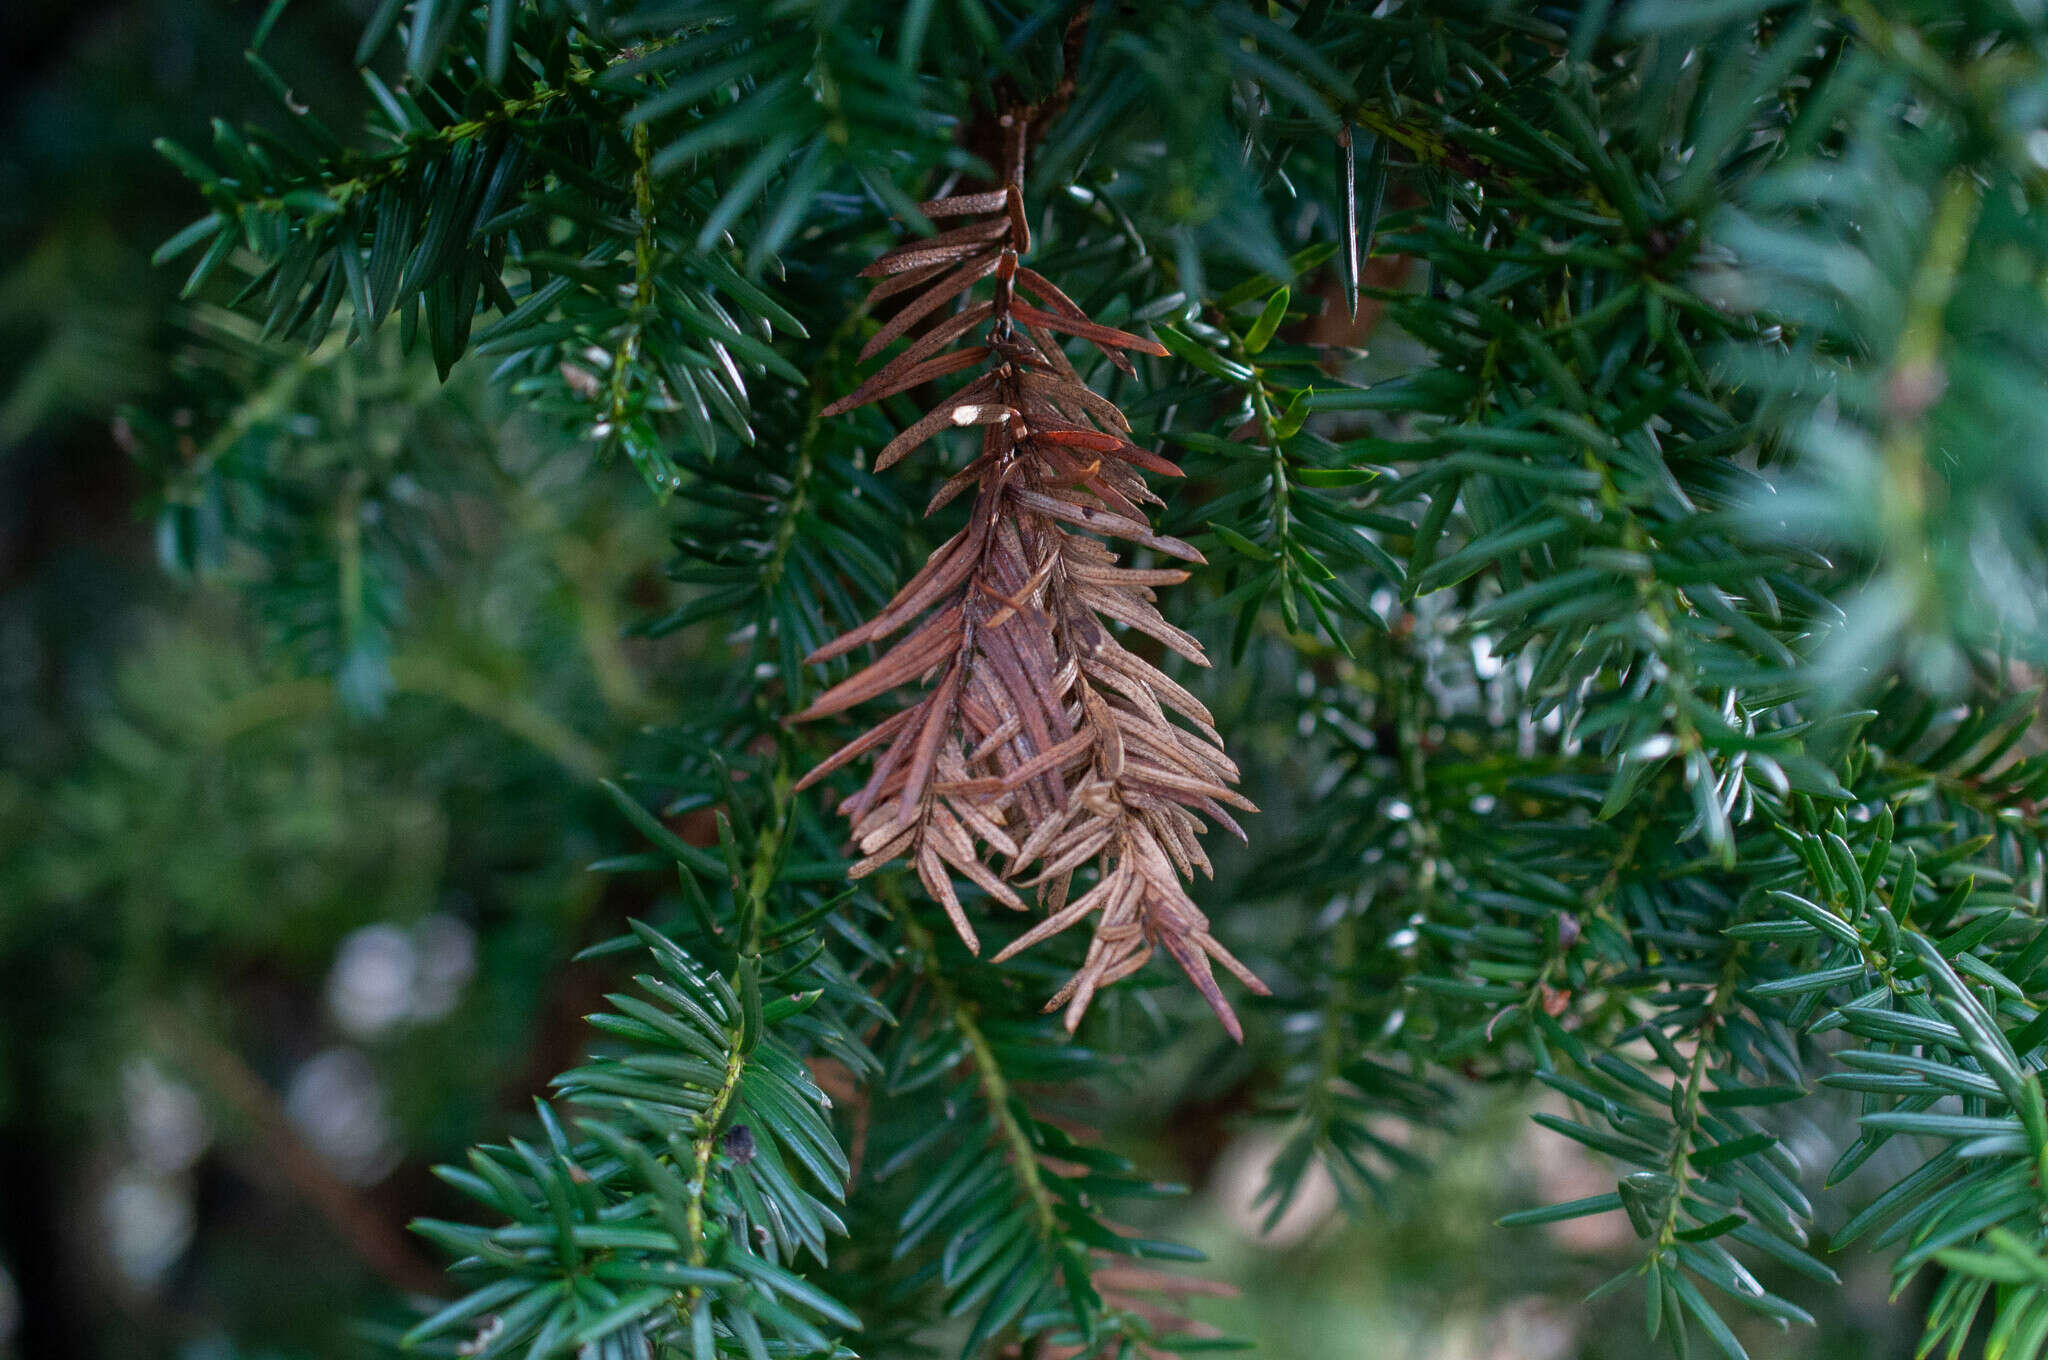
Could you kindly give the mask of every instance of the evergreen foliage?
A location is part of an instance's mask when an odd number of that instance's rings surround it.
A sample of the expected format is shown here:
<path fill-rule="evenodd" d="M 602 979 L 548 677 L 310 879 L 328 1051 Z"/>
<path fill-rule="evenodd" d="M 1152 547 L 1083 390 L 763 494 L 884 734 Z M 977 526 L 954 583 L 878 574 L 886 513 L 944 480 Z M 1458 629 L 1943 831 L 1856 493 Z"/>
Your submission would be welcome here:
<path fill-rule="evenodd" d="M 1357 1214 L 1430 1173 L 1407 1131 L 1453 1127 L 1469 1081 L 1540 1083 L 1564 1102 L 1537 1121 L 1613 1163 L 1612 1191 L 1511 1215 L 1507 1226 L 1623 1214 L 1641 1253 L 1618 1277 L 1678 1354 L 1748 1355 L 1757 1323 L 1812 1320 L 1765 1279 L 1835 1279 L 1830 1252 L 1875 1243 L 1905 1283 L 1933 1274 L 1927 1347 L 2048 1354 L 2048 979 L 2040 697 L 2048 506 L 2048 15 L 2023 2 L 1096 4 L 381 0 L 356 55 L 374 105 L 365 129 L 332 128 L 260 54 L 284 7 L 267 13 L 249 58 L 280 98 L 278 120 L 170 155 L 206 206 L 165 248 L 215 310 L 183 376 L 207 392 L 196 430 L 136 413 L 171 563 L 245 581 L 297 665 L 365 714 L 410 685 L 478 695 L 406 664 L 407 592 L 459 538 L 464 498 L 559 509 L 590 477 L 561 436 L 638 468 L 675 537 L 670 600 L 632 625 L 714 657 L 687 713 L 650 714 L 596 645 L 591 679 L 619 718 L 656 721 L 611 793 L 651 848 L 600 867 L 681 877 L 624 948 L 644 962 L 530 1132 L 443 1171 L 489 1222 L 420 1224 L 470 1291 L 404 1338 L 444 1353 L 545 1356 L 889 1354 L 939 1335 L 968 1354 L 1153 1354 L 1214 1344 L 1181 1315 L 1185 1250 L 1111 1217 L 1162 1187 L 1095 1142 L 1075 1111 L 1155 1050 L 1222 1052 L 1285 1133 L 1264 1197 L 1277 1218 L 1321 1161 Z M 1202 984 L 1212 955 L 1273 991 L 1242 1005 L 1243 1052 L 1219 1049 L 1197 1000 L 1133 971 L 1156 943 Z M 1265 814 L 1195 888 L 1195 826 L 1218 820 L 1236 769 Z M 879 255 L 932 302 L 913 325 L 868 314 L 861 275 Z M 1037 629 L 1019 662 L 944 636 L 968 611 Z M 948 608 L 931 589 L 956 541 L 1001 541 Z M 878 761 L 865 791 L 828 760 L 819 796 L 797 780 L 845 742 Z M 1139 679 L 1098 695 L 1082 614 Z M 507 721 L 585 777 L 608 773 L 543 725 Z M 1113 552 L 1136 572 L 1090 596 L 1061 583 Z M 1862 1169 L 1844 1227 L 1823 1233 L 1816 1203 Z M 1033 909 L 1006 882 L 1039 856 L 1053 886 Z M 919 681 L 925 696 L 863 725 L 845 714 Z M 1852 1121 L 1823 1166 L 1794 1128 L 1837 1126 Z M 1176 473 L 1152 527 L 1137 469 Z M 1048 931 L 1092 907 L 1105 909 L 1092 944 Z M 421 352 L 453 388 L 443 397 L 398 352 Z M 955 877 L 987 898 L 968 927 Z M 857 849 L 825 814 L 846 798 Z M 911 623 L 910 642 L 847 655 Z"/>

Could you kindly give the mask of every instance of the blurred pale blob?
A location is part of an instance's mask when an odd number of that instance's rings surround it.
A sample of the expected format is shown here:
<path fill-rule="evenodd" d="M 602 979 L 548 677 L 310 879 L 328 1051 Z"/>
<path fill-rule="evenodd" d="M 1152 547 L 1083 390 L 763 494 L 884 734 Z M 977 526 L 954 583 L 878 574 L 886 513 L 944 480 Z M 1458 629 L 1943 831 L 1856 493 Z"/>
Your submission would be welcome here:
<path fill-rule="evenodd" d="M 201 1100 L 192 1089 L 169 1077 L 148 1059 L 134 1058 L 122 1067 L 121 1088 L 128 1157 L 102 1185 L 98 1204 L 104 1252 L 118 1277 L 137 1292 L 153 1290 L 184 1254 L 197 1229 L 191 1170 L 211 1145 L 212 1133 Z M 18 1300 L 10 1299 L 11 1282 L 0 1274 L 0 1344 L 18 1321 Z M 14 1308 L 15 1324 L 8 1323 L 10 1305 Z"/>
<path fill-rule="evenodd" d="M 140 1058 L 129 1061 L 121 1071 L 129 1150 L 143 1169 L 163 1177 L 189 1170 L 209 1148 L 213 1137 L 201 1099 L 190 1087 L 166 1077 L 155 1064 Z"/>
<path fill-rule="evenodd" d="M 1534 1202 L 1553 1204 L 1615 1191 L 1616 1173 L 1575 1142 L 1531 1122 L 1524 1127 L 1515 1157 L 1534 1179 Z M 1618 1211 L 1545 1224 L 1543 1231 L 1559 1248 L 1584 1255 L 1617 1251 L 1634 1240 L 1626 1215 Z M 1574 1113 L 1563 1097 L 1547 1091 L 1536 1101 L 1539 1109 L 1570 1118 Z"/>
<path fill-rule="evenodd" d="M 1471 1319 L 1468 1334 L 1439 1353 L 1439 1360 L 1562 1360 L 1577 1353 L 1578 1331 L 1570 1305 L 1536 1294 L 1509 1300 L 1497 1308 Z"/>
<path fill-rule="evenodd" d="M 358 1049 L 336 1046 L 317 1055 L 296 1070 L 285 1093 L 285 1111 L 306 1142 L 342 1179 L 363 1186 L 380 1180 L 398 1163 L 400 1153 L 384 1090 L 369 1059 Z"/>
<path fill-rule="evenodd" d="M 1339 1206 L 1339 1193 L 1333 1180 L 1320 1161 L 1312 1161 L 1291 1204 L 1269 1231 L 1264 1228 L 1268 1207 L 1258 1202 L 1274 1160 L 1284 1144 L 1283 1130 L 1260 1130 L 1235 1140 L 1220 1158 L 1209 1186 L 1232 1229 L 1242 1238 L 1276 1248 L 1287 1248 L 1301 1243 L 1332 1218 Z"/>
<path fill-rule="evenodd" d="M 327 982 L 327 1004 L 337 1024 L 352 1037 L 366 1040 L 380 1037 L 405 1022 L 422 1023 L 444 1018 L 454 1008 L 477 966 L 475 936 L 470 927 L 455 917 L 439 914 L 426 917 L 408 929 L 386 921 L 361 927 L 342 939 Z"/>
<path fill-rule="evenodd" d="M 186 1177 L 160 1175 L 133 1163 L 115 1172 L 102 1191 L 99 1205 L 107 1256 L 123 1281 L 142 1291 L 154 1287 L 181 1257 L 194 1235 L 196 1221 L 191 1189 Z"/>

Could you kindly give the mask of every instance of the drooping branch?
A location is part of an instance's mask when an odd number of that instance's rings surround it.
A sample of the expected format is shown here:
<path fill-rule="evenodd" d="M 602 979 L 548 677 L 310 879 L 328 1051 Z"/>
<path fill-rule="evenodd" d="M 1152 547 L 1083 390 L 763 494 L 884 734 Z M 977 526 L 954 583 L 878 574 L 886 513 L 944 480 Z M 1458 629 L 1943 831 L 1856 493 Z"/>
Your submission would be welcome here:
<path fill-rule="evenodd" d="M 898 858 L 909 860 L 971 950 L 979 943 L 952 881 L 958 875 L 1010 909 L 1026 909 L 1017 886 L 1034 887 L 1045 918 L 1001 953 L 1003 958 L 1092 917 L 1094 934 L 1082 968 L 1052 1000 L 1075 1027 L 1095 994 L 1166 949 L 1236 1037 L 1242 1032 L 1210 971 L 1214 959 L 1259 993 L 1266 989 L 1215 939 L 1181 879 L 1211 868 L 1199 841 L 1208 819 L 1243 837 L 1229 809 L 1251 810 L 1208 712 L 1190 692 L 1119 642 L 1112 624 L 1148 635 L 1195 665 L 1208 665 L 1199 641 L 1161 616 L 1153 589 L 1187 579 L 1183 569 L 1123 566 L 1109 539 L 1186 562 L 1203 560 L 1189 544 L 1153 532 L 1145 506 L 1162 504 L 1143 474 L 1181 475 L 1171 463 L 1133 443 L 1122 412 L 1086 385 L 1059 345 L 1060 335 L 1083 339 L 1130 373 L 1129 350 L 1165 355 L 1154 341 L 1094 322 L 1056 286 L 1018 261 L 1031 245 L 1022 188 L 1030 115 L 1015 111 L 1002 120 L 1008 144 L 1002 187 L 921 204 L 932 221 L 972 220 L 892 250 L 862 272 L 879 279 L 870 300 L 910 296 L 867 344 L 866 359 L 941 316 L 852 392 L 824 410 L 829 416 L 969 370 L 982 370 L 882 449 L 875 466 L 884 469 L 949 428 L 980 427 L 981 454 L 941 486 L 929 509 L 971 492 L 969 520 L 876 616 L 813 654 L 814 664 L 901 634 L 876 660 L 823 694 L 796 719 L 822 719 L 915 683 L 924 695 L 845 745 L 806 776 L 806 786 L 859 757 L 875 756 L 865 785 L 841 803 L 861 853 L 856 878 Z M 1073 896 L 1073 875 L 1093 864 L 1094 882 Z M 992 298 L 961 305 L 989 279 Z"/>

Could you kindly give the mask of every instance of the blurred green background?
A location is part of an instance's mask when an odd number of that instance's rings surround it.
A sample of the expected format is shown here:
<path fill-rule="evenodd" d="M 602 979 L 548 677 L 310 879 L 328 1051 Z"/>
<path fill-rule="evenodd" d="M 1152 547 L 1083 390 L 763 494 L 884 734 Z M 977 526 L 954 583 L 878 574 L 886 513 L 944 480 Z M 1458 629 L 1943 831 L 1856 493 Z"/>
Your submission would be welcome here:
<path fill-rule="evenodd" d="M 150 267 L 149 251 L 193 214 L 187 187 L 149 148 L 158 134 L 203 146 L 210 118 L 264 117 L 267 99 L 239 58 L 263 7 L 223 0 L 56 0 L 8 8 L 0 87 L 0 1218 L 0 1357 L 333 1357 L 384 1352 L 375 1330 L 440 1283 L 435 1261 L 402 1230 L 407 1218 L 452 1207 L 427 1168 L 517 1124 L 546 1077 L 575 1057 L 608 971 L 570 956 L 618 928 L 656 886 L 582 868 L 633 843 L 593 783 L 715 675 L 718 658 L 622 638 L 622 623 L 660 605 L 663 520 L 628 469 L 599 470 L 496 402 L 469 368 L 447 389 L 390 350 L 339 351 L 265 369 L 264 399 L 228 433 L 265 444 L 305 488 L 329 488 L 367 459 L 424 479 L 440 460 L 483 474 L 435 503 L 384 703 L 342 708 L 328 683 L 296 679 L 279 657 L 323 642 L 278 581 L 257 606 L 232 560 L 190 579 L 158 565 L 153 498 L 223 425 L 206 404 L 256 351 L 225 314 L 178 303 L 179 272 Z M 1642 1356 L 1647 1346 L 1632 1298 L 1582 1307 L 1582 1294 L 1628 1259 L 1628 1228 L 1613 1215 L 1516 1235 L 1490 1226 L 1502 1211 L 1601 1191 L 1612 1175 L 1526 1121 L 1526 1093 L 1474 1088 L 1455 1132 L 1434 1137 L 1435 1173 L 1350 1221 L 1324 1186 L 1267 1234 L 1249 1206 L 1274 1143 L 1227 1072 L 1148 1072 L 1125 1109 L 1171 1109 L 1170 1118 L 1110 1132 L 1148 1165 L 1197 1189 L 1166 1212 L 1239 1293 L 1204 1302 L 1201 1315 L 1279 1358 L 1513 1360 Z M 1852 1256 L 1840 1292 L 1774 1282 L 1823 1319 L 1815 1331 L 1745 1336 L 1759 1357 L 1908 1356 L 1918 1312 L 1886 1304 L 1882 1263 Z M 267 54 L 337 126 L 362 98 L 348 61 L 369 5 L 302 0 L 269 39 Z M 175 433 L 145 446 L 124 412 L 133 407 Z"/>

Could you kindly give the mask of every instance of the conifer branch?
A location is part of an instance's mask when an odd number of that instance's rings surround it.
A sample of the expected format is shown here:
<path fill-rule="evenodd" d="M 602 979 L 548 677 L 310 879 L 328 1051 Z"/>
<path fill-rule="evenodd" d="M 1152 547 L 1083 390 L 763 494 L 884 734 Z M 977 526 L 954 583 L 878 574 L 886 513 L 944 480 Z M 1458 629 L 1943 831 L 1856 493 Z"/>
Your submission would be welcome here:
<path fill-rule="evenodd" d="M 406 20 L 409 79 L 375 96 L 372 151 L 349 150 L 260 66 L 292 114 L 287 136 L 223 132 L 207 163 L 173 150 L 212 209 L 165 249 L 199 253 L 194 288 L 254 262 L 245 327 L 206 310 L 174 417 L 135 419 L 176 561 L 231 561 L 298 661 L 347 681 L 286 681 L 219 705 L 138 692 L 86 798 L 159 827 L 215 727 L 264 724 L 435 685 L 587 775 L 610 759 L 589 733 L 641 715 L 611 650 L 596 694 L 547 618 L 560 583 L 506 573 L 475 586 L 568 655 L 569 701 L 532 701 L 469 655 L 449 662 L 399 606 L 419 597 L 463 634 L 487 611 L 444 593 L 451 510 L 568 486 L 553 464 L 470 477 L 497 410 L 441 442 L 421 413 L 466 409 L 397 353 L 423 340 L 441 376 L 472 350 L 497 362 L 504 392 L 626 452 L 670 503 L 680 599 L 638 633 L 675 633 L 689 717 L 657 733 L 659 810 L 610 788 L 656 848 L 606 868 L 674 871 L 689 931 L 642 937 L 660 971 L 598 1020 L 609 1047 L 558 1087 L 583 1118 L 477 1153 L 448 1177 L 503 1227 L 425 1225 L 481 1283 L 416 1337 L 497 1355 L 828 1354 L 862 1321 L 885 1347 L 969 1315 L 971 1353 L 1059 1358 L 1156 1349 L 1190 1285 L 1115 1258 L 1186 1254 L 1111 1224 L 1102 1195 L 1159 1193 L 1068 1122 L 1062 1095 L 1107 1079 L 1115 1057 L 1069 1039 L 1100 991 L 1165 949 L 1246 1047 L 1232 1059 L 1284 1133 L 1261 1203 L 1277 1215 L 1320 1163 L 1351 1210 L 1416 1176 L 1463 1080 L 1541 1082 L 1572 1103 L 1542 1126 L 1615 1163 L 1613 1191 L 1508 1215 L 1511 1225 L 1625 1215 L 1653 1332 L 1742 1360 L 1723 1297 L 1780 1322 L 1810 1320 L 1770 1272 L 1834 1284 L 1786 1112 L 1843 1144 L 1826 1180 L 1905 1167 L 1835 1237 L 1889 1248 L 1901 1284 L 1936 1266 L 1927 1349 L 1986 1332 L 2000 1355 L 2048 1352 L 2047 1114 L 2038 1072 L 2048 1047 L 2048 761 L 2037 726 L 2048 574 L 2039 467 L 2048 274 L 2038 100 L 2048 21 L 2010 6 L 1784 5 L 1079 5 L 1020 18 L 989 8 L 386 0 L 365 53 Z M 783 713 L 874 718 L 803 781 L 863 770 L 841 793 L 857 880 L 786 778 Z M 1156 595 L 1173 584 L 1220 622 L 1248 684 L 1219 687 L 1239 766 L 1158 649 L 1206 664 Z M 860 1320 L 798 1273 L 828 1255 L 849 1170 L 820 1088 L 849 1093 L 876 1148 L 832 1267 Z M 1234 830 L 1248 792 L 1276 810 L 1286 844 L 1228 860 L 1214 927 L 1189 894 L 1211 824 Z M 920 565 L 893 463 L 971 437 L 930 502 L 966 524 Z M 1281 998 L 1235 1016 L 1212 971 L 1252 935 Z M 1034 944 L 1086 926 L 1079 969 L 1039 1018 Z M 1365 294 L 1402 336 L 1366 357 L 1333 317 Z M 887 232 L 874 201 L 920 229 L 866 268 L 874 319 L 855 310 L 852 268 Z M 501 819 L 595 835 L 580 797 Z M 985 965 L 975 889 L 1020 914 Z M 1118 378 L 1165 351 L 1184 368 L 1130 400 Z M 912 869 L 969 953 L 900 900 Z M 141 853 L 127 870 L 152 913 L 174 879 Z M 234 805 L 238 846 L 269 827 L 267 799 Z M 1103 1042 L 1155 1046 L 1142 1024 L 1114 1023 Z M 862 329 L 875 372 L 843 384 Z M 953 176 L 920 208 L 895 186 Z M 1165 508 L 1147 473 L 1193 489 Z"/>
<path fill-rule="evenodd" d="M 896 917 L 907 938 L 924 963 L 922 977 L 935 993 L 946 1020 L 966 1041 L 975 1077 L 991 1119 L 999 1131 L 1009 1163 L 1030 1209 L 1035 1231 L 1049 1250 L 1057 1243 L 1059 1236 L 1056 1202 L 1046 1189 L 1040 1170 L 1038 1154 L 1012 1106 L 1013 1096 L 1001 1063 L 982 1030 L 971 1006 L 951 983 L 937 952 L 936 941 L 907 907 L 899 906 Z"/>

